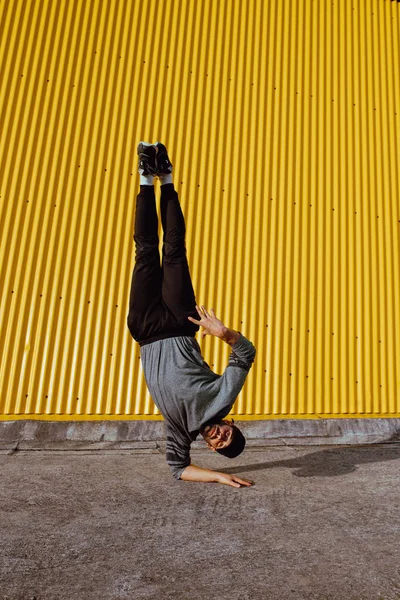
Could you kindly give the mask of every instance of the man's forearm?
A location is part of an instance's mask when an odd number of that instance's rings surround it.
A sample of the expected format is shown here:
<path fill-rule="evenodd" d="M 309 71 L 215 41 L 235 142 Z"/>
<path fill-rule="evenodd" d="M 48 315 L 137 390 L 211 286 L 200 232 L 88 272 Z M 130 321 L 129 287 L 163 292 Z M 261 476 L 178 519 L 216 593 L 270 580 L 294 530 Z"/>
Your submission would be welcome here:
<path fill-rule="evenodd" d="M 181 475 L 181 479 L 185 481 L 193 481 L 200 482 L 213 483 L 217 482 L 217 472 L 211 470 L 198 467 L 192 464 L 185 469 Z"/>
<path fill-rule="evenodd" d="M 240 478 L 238 476 L 201 468 L 191 464 L 182 472 L 181 479 L 185 481 L 213 483 L 218 483 L 238 488 L 243 487 L 248 487 L 252 485 L 252 481 Z"/>
<path fill-rule="evenodd" d="M 223 336 L 222 334 L 221 339 L 227 343 L 232 346 L 238 341 L 240 337 L 240 333 L 237 331 L 224 327 L 223 332 Z"/>

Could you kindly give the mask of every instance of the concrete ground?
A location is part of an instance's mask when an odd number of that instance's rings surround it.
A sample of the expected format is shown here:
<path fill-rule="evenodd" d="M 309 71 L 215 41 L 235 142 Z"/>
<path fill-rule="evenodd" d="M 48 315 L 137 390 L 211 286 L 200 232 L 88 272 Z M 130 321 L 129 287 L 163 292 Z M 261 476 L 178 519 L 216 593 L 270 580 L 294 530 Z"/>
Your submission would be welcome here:
<path fill-rule="evenodd" d="M 26 449 L 0 452 L 1 473 L 0 504 L 0 600 L 98 600 L 141 599 L 304 600 L 392 600 L 400 598 L 400 520 L 399 511 L 400 443 L 350 447 L 251 447 L 238 459 L 228 461 L 206 450 L 194 450 L 193 463 L 238 474 L 255 481 L 254 487 L 237 489 L 215 484 L 175 482 L 170 475 L 163 454 L 155 447 L 100 449 Z"/>

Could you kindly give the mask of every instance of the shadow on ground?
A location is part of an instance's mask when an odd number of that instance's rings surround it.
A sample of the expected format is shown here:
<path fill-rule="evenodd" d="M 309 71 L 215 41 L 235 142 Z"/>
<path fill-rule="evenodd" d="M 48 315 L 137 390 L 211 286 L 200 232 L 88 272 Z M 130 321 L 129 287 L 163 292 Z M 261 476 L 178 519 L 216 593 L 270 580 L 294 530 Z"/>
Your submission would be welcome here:
<path fill-rule="evenodd" d="M 400 445 L 397 436 L 393 436 L 390 440 L 378 445 L 373 444 L 361 447 L 331 448 L 310 453 L 294 458 L 258 463 L 243 465 L 236 467 L 220 469 L 222 472 L 235 474 L 284 467 L 293 469 L 293 475 L 300 477 L 327 477 L 338 476 L 354 472 L 358 465 L 400 459 Z M 388 444 L 392 441 L 392 445 Z"/>

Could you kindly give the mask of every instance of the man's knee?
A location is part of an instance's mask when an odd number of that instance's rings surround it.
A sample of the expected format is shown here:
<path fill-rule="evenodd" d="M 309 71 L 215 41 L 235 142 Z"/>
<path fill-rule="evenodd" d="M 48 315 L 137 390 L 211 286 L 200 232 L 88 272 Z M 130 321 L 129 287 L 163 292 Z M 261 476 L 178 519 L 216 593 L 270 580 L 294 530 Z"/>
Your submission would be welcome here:
<path fill-rule="evenodd" d="M 158 246 L 159 245 L 158 236 L 144 236 L 140 234 L 135 234 L 134 239 L 136 247 L 136 253 L 135 251 L 136 260 L 141 257 L 145 257 L 151 260 L 160 260 Z"/>

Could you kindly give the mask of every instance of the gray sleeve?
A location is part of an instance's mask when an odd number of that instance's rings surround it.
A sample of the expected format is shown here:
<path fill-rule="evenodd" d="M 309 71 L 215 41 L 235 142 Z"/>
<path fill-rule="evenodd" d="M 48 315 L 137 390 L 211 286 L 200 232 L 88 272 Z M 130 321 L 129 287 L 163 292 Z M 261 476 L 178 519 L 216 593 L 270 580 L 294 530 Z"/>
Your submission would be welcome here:
<path fill-rule="evenodd" d="M 202 416 L 202 422 L 205 423 L 215 419 L 223 419 L 228 415 L 234 403 L 242 389 L 256 354 L 256 350 L 252 343 L 241 334 L 239 340 L 232 346 L 232 350 L 228 364 L 222 376 L 219 377 L 215 383 L 215 392 L 210 398 L 210 402 L 204 403 L 204 412 Z"/>
<path fill-rule="evenodd" d="M 190 442 L 180 436 L 178 432 L 167 424 L 166 427 L 167 436 L 166 453 L 166 459 L 172 474 L 175 479 L 179 480 L 183 471 L 184 471 L 186 467 L 190 465 Z"/>
<path fill-rule="evenodd" d="M 244 369 L 248 372 L 250 369 L 255 358 L 256 350 L 253 344 L 246 338 L 241 334 L 239 340 L 232 346 L 232 350 L 231 354 L 229 358 L 228 366 L 232 366 L 239 367 Z"/>

